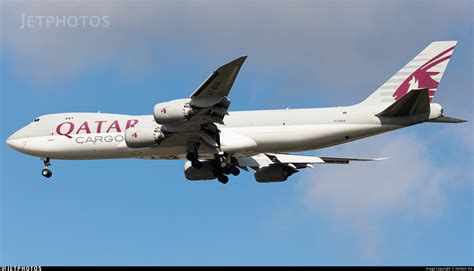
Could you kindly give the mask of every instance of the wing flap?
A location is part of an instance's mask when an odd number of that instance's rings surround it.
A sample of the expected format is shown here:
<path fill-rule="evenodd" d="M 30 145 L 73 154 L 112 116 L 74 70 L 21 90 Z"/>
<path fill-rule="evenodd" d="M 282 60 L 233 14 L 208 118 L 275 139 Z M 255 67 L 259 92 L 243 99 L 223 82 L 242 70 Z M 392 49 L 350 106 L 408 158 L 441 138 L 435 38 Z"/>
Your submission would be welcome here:
<path fill-rule="evenodd" d="M 286 154 L 267 153 L 263 154 L 260 154 L 249 157 L 242 157 L 237 159 L 239 166 L 260 167 L 267 166 L 271 164 L 281 164 L 286 165 L 292 167 L 300 168 L 304 168 L 308 167 L 313 168 L 312 164 L 347 164 L 352 161 L 379 161 L 389 159 L 387 158 L 352 158 L 330 157 L 324 157 L 312 156 L 300 155 Z"/>
<path fill-rule="evenodd" d="M 295 164 L 302 164 L 300 163 L 307 164 L 320 163 L 324 163 L 324 162 L 320 157 L 312 156 L 299 155 L 281 154 L 274 154 L 268 153 L 270 154 L 266 154 L 272 161 L 281 163 L 286 164 L 290 163 Z"/>
<path fill-rule="evenodd" d="M 386 160 L 390 158 L 348 158 L 330 157 L 319 157 L 327 164 L 349 164 L 349 162 L 354 161 L 377 161 Z"/>
<path fill-rule="evenodd" d="M 236 158 L 237 162 L 240 167 L 248 167 L 255 168 L 267 166 L 273 163 L 265 154 L 259 154 L 254 156 L 246 157 L 242 157 Z"/>

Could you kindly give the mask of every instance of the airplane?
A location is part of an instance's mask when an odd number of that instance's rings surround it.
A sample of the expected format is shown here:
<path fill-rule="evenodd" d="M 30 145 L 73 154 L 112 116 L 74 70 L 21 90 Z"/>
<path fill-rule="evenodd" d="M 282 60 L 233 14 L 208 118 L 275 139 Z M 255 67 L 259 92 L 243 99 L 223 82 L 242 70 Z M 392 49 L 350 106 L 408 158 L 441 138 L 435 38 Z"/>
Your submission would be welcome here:
<path fill-rule="evenodd" d="M 173 100 L 156 104 L 151 115 L 132 115 L 97 113 L 64 113 L 43 115 L 11 135 L 5 142 L 14 150 L 41 158 L 44 164 L 42 175 L 48 179 L 53 175 L 49 167 L 52 159 L 74 160 L 126 158 L 187 160 L 184 165 L 184 175 L 190 181 L 218 179 L 223 185 L 229 181 L 229 175 L 239 175 L 242 170 L 253 171 L 256 182 L 266 183 L 287 181 L 288 177 L 305 168 L 314 168 L 313 164 L 347 164 L 353 161 L 375 161 L 387 158 L 361 158 L 323 157 L 293 154 L 297 152 L 320 149 L 349 142 L 425 122 L 448 123 L 460 123 L 464 120 L 443 116 L 443 106 L 431 102 L 456 45 L 457 41 L 437 41 L 430 44 L 362 102 L 350 106 L 317 108 L 246 111 L 228 111 L 230 104 L 229 93 L 247 56 L 242 56 L 218 68 L 187 98 Z"/>

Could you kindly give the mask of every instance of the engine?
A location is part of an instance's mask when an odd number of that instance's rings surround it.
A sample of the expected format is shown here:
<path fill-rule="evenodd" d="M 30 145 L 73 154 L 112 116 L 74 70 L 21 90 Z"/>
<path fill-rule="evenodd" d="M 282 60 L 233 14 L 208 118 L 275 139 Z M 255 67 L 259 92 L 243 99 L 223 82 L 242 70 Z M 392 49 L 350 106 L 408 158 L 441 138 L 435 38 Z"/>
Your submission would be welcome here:
<path fill-rule="evenodd" d="M 201 161 L 203 166 L 199 169 L 197 169 L 192 166 L 190 161 L 187 161 L 184 166 L 184 170 L 185 176 L 188 180 L 209 180 L 214 179 L 217 177 L 214 173 L 214 169 L 211 161 Z"/>
<path fill-rule="evenodd" d="M 429 119 L 435 119 L 441 117 L 443 114 L 443 107 L 439 104 L 435 103 L 431 103 L 430 106 L 430 110 Z"/>
<path fill-rule="evenodd" d="M 190 99 L 177 99 L 179 100 L 174 100 L 167 102 L 159 103 L 154 106 L 154 117 L 155 121 L 159 124 L 170 124 L 185 121 L 189 119 L 193 115 L 193 111 L 189 103 Z"/>
<path fill-rule="evenodd" d="M 160 144 L 163 139 L 167 136 L 160 130 L 160 127 L 154 126 L 139 126 L 135 127 L 128 128 L 125 132 L 125 141 L 126 145 L 130 148 L 138 148 L 149 147 L 155 145 Z"/>
<path fill-rule="evenodd" d="M 298 171 L 296 170 L 286 166 L 274 164 L 272 165 L 271 165 L 259 168 L 254 174 L 254 176 L 257 182 L 281 182 L 286 181 L 288 177 Z"/>

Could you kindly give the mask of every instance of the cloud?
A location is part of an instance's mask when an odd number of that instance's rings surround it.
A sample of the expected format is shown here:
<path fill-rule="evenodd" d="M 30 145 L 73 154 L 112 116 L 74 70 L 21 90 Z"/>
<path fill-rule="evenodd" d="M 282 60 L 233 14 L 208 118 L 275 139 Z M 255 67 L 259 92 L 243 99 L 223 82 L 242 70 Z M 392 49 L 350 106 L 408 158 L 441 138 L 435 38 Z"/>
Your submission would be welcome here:
<path fill-rule="evenodd" d="M 156 70 L 162 61 L 159 56 L 166 55 L 213 59 L 219 61 L 248 53 L 261 74 L 270 69 L 286 75 L 278 92 L 290 87 L 308 90 L 308 95 L 313 95 L 317 87 L 330 90 L 338 89 L 324 99 L 354 102 L 361 100 L 367 93 L 367 88 L 375 88 L 413 56 L 431 41 L 449 33 L 454 25 L 460 30 L 468 28 L 471 1 L 418 1 L 414 2 L 392 1 L 312 1 L 282 2 L 252 1 L 237 2 L 229 1 L 138 1 L 84 1 L 8 1 L 3 4 L 2 23 L 4 46 L 11 57 L 17 73 L 26 80 L 37 82 L 67 81 L 76 78 L 88 70 L 110 63 L 115 63 L 123 73 L 136 75 Z M 110 26 L 106 28 L 39 28 L 20 30 L 22 14 L 33 15 L 97 15 L 110 17 Z M 429 26 L 422 29 L 413 26 L 413 17 L 420 21 L 430 21 Z M 429 12 L 418 13 L 419 9 L 430 5 Z M 351 89 L 354 95 L 347 95 L 347 88 Z M 400 61 L 400 54 L 405 58 Z"/>
<path fill-rule="evenodd" d="M 67 1 L 11 1 L 3 4 L 2 22 L 4 34 L 3 49 L 10 53 L 11 63 L 17 74 L 29 81 L 36 83 L 50 83 L 54 81 L 66 82 L 76 78 L 88 70 L 97 68 L 108 62 L 118 63 L 118 67 L 127 71 L 132 71 L 136 69 L 143 70 L 149 67 L 148 59 L 152 55 L 150 46 L 151 42 L 148 36 L 139 34 L 139 40 L 133 29 L 133 13 L 126 17 L 123 13 L 126 7 L 121 8 L 106 1 L 91 2 Z M 92 27 L 88 24 L 84 27 L 57 27 L 53 26 L 47 27 L 36 22 L 35 27 L 21 29 L 25 16 L 45 16 L 62 17 L 97 16 L 101 18 L 107 16 L 111 24 L 106 27 Z M 128 16 L 130 20 L 130 25 L 122 26 Z"/>
<path fill-rule="evenodd" d="M 308 197 L 320 211 L 329 210 L 335 217 L 355 219 L 371 217 L 390 211 L 396 211 L 411 206 L 416 206 L 411 211 L 427 216 L 432 216 L 437 214 L 442 206 L 443 196 L 440 190 L 442 172 L 431 162 L 427 145 L 419 144 L 423 142 L 414 135 L 402 136 L 384 136 L 368 144 L 359 144 L 342 148 L 341 152 L 357 155 L 367 152 L 367 148 L 376 149 L 379 156 L 392 157 L 389 160 L 369 163 L 353 163 L 336 171 L 331 165 L 314 175 L 315 181 L 305 182 L 312 185 L 308 191 Z"/>
<path fill-rule="evenodd" d="M 329 220 L 334 226 L 336 232 L 352 231 L 359 240 L 360 250 L 363 258 L 372 262 L 376 262 L 383 252 L 383 240 L 384 222 L 387 217 L 392 222 L 405 223 L 418 219 L 435 220 L 441 216 L 445 209 L 447 197 L 446 188 L 456 185 L 469 186 L 466 180 L 472 180 L 474 175 L 472 171 L 465 170 L 472 162 L 472 131 L 466 129 L 466 134 L 455 132 L 450 133 L 446 130 L 440 130 L 429 139 L 413 133 L 402 133 L 397 132 L 341 146 L 329 151 L 336 155 L 362 157 L 371 155 L 375 157 L 392 157 L 387 161 L 353 163 L 346 166 L 338 165 L 333 166 L 329 165 L 318 167 L 315 172 L 307 171 L 301 176 L 299 189 L 303 196 L 305 204 L 312 213 Z M 447 133 L 454 142 L 461 142 L 462 138 L 471 137 L 467 152 L 471 153 L 471 161 L 460 162 L 449 158 L 443 159 L 442 163 L 436 160 L 433 149 L 446 137 Z M 465 167 L 463 169 L 449 170 L 456 166 Z M 467 145 L 457 144 L 460 150 Z M 328 155 L 326 150 L 324 155 Z"/>

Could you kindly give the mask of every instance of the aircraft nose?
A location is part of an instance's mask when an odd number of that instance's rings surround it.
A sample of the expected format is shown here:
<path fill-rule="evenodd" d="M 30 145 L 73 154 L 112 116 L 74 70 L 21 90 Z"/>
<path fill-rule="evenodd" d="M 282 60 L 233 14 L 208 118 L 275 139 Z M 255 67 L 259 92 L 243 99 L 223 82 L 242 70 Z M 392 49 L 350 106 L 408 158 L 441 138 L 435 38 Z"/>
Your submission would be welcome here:
<path fill-rule="evenodd" d="M 7 138 L 6 143 L 7 145 L 16 150 L 21 150 L 24 146 L 26 142 L 26 138 L 22 138 L 18 133 L 19 132 L 16 132 L 11 135 L 11 136 Z"/>
<path fill-rule="evenodd" d="M 15 148 L 15 143 L 16 143 L 14 139 L 10 139 L 12 138 L 11 137 L 7 138 L 6 143 L 6 144 L 12 148 Z"/>

